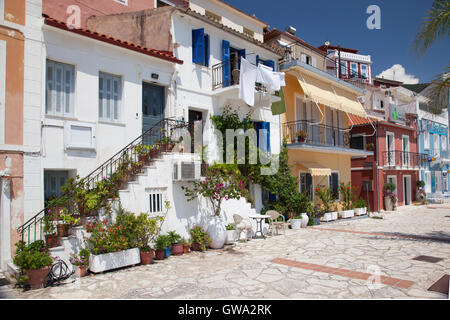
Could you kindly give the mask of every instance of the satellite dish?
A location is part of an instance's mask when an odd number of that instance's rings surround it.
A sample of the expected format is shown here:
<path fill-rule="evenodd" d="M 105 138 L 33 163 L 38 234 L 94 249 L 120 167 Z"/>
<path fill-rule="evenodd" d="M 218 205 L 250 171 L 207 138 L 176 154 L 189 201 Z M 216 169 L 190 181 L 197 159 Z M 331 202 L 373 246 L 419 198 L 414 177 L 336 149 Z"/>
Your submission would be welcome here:
<path fill-rule="evenodd" d="M 325 43 L 325 46 L 329 46 L 330 44 L 329 40 L 328 42 L 327 40 Z"/>

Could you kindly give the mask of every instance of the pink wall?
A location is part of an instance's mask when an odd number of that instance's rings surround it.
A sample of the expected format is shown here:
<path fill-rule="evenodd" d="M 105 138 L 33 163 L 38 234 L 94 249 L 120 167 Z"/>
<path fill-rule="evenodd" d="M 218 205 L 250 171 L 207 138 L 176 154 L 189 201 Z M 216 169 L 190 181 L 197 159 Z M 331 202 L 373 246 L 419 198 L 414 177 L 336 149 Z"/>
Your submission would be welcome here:
<path fill-rule="evenodd" d="M 86 22 L 88 17 L 93 15 L 100 16 L 119 13 L 139 11 L 147 9 L 154 9 L 154 0 L 128 0 L 128 5 L 123 5 L 113 0 L 97 0 L 93 1 L 83 0 L 43 0 L 43 13 L 58 20 L 65 22 L 69 16 L 67 13 L 67 8 L 72 5 L 77 5 L 81 10 L 81 27 L 86 27 Z"/>

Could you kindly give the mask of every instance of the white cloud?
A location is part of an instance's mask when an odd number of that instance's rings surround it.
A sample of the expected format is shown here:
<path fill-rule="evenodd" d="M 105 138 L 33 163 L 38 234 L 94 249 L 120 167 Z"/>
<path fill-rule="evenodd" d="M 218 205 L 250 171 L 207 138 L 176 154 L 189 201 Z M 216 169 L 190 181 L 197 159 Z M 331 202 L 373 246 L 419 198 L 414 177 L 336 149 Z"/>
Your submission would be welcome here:
<path fill-rule="evenodd" d="M 403 66 L 399 64 L 395 64 L 390 68 L 386 70 L 385 70 L 378 75 L 377 76 L 378 78 L 382 78 L 392 80 L 403 82 L 405 84 L 417 84 L 419 83 L 419 79 L 414 76 L 415 75 L 406 74 L 406 70 Z"/>

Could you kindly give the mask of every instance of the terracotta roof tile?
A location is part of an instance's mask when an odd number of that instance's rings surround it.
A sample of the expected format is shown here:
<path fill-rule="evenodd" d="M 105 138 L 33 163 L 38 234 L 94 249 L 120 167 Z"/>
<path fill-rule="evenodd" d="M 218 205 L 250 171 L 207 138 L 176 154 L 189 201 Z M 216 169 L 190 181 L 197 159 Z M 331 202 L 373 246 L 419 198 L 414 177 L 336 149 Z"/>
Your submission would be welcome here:
<path fill-rule="evenodd" d="M 367 118 L 365 118 L 351 114 L 349 114 L 350 119 L 351 119 L 355 126 L 358 125 L 362 125 L 371 123 L 369 122 L 375 123 L 379 121 L 379 119 L 371 117 Z M 369 120 L 370 118 L 370 121 Z"/>
<path fill-rule="evenodd" d="M 115 45 L 135 51 L 158 58 L 168 61 L 180 64 L 183 64 L 183 61 L 176 58 L 173 54 L 173 52 L 165 51 L 161 51 L 144 47 L 131 43 L 117 39 L 113 37 L 83 28 L 76 29 L 74 28 L 69 28 L 66 23 L 52 18 L 45 14 L 42 15 L 45 19 L 45 24 L 54 27 L 88 37 Z"/>

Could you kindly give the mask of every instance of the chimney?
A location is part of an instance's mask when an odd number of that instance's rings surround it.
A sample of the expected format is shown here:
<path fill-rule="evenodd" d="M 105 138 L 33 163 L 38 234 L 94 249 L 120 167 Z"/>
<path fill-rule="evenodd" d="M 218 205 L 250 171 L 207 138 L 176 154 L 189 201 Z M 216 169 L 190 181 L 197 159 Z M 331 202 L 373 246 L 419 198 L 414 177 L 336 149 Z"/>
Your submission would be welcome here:
<path fill-rule="evenodd" d="M 296 31 L 296 27 L 295 29 L 293 26 L 290 26 L 286 27 L 286 32 L 291 34 L 294 35 L 295 35 Z"/>

